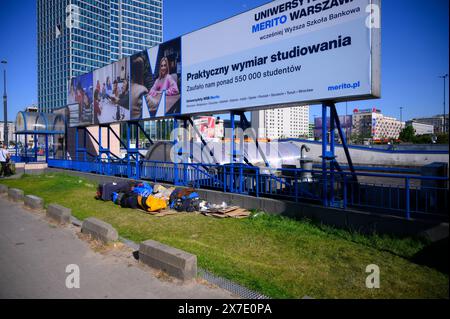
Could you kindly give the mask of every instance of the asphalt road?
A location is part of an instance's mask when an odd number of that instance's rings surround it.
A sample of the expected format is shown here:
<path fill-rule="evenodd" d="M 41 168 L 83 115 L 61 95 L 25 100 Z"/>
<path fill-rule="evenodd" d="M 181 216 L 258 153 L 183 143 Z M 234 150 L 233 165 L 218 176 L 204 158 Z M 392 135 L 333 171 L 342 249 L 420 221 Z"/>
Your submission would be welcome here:
<path fill-rule="evenodd" d="M 131 249 L 119 243 L 114 247 L 104 250 L 97 248 L 92 250 L 92 245 L 80 237 L 78 228 L 72 225 L 64 227 L 56 226 L 45 219 L 45 214 L 24 209 L 22 204 L 12 203 L 5 196 L 0 196 L 0 298 L 27 298 L 39 299 L 54 298 L 58 299 L 75 298 L 151 298 L 174 299 L 198 299 L 231 298 L 235 297 L 230 292 L 210 285 L 200 280 L 186 284 L 173 280 L 154 270 L 140 264 L 133 256 Z M 78 265 L 80 272 L 80 288 L 66 288 L 66 278 L 74 273 L 66 273 L 66 267 L 72 264 Z"/>

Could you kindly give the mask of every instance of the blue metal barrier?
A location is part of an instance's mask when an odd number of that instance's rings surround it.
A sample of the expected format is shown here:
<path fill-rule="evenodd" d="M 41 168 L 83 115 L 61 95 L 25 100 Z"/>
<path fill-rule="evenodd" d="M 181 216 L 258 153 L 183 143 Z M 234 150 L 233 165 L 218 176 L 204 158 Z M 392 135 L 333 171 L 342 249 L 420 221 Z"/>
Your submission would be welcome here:
<path fill-rule="evenodd" d="M 18 163 L 30 163 L 37 162 L 37 160 L 35 156 L 23 156 L 17 155 L 19 156 L 13 155 L 12 154 L 11 159 L 12 161 Z"/>
<path fill-rule="evenodd" d="M 345 209 L 350 208 L 397 214 L 408 218 L 432 216 L 448 219 L 448 177 L 428 177 L 412 175 L 385 174 L 368 172 L 356 173 L 358 181 L 353 180 L 351 172 L 328 171 L 325 175 L 322 170 L 283 169 L 259 168 L 236 163 L 232 167 L 212 164 L 180 163 L 174 163 L 154 161 L 140 161 L 137 166 L 135 162 L 118 161 L 104 162 L 90 162 L 49 159 L 48 166 L 52 167 L 106 175 L 136 178 L 136 166 L 140 174 L 137 178 L 158 182 L 171 183 L 177 185 L 188 186 L 251 195 L 258 197 L 267 197 L 278 198 L 297 202 L 301 201 L 319 204 L 327 202 L 329 206 Z M 308 172 L 312 178 L 305 177 Z"/>

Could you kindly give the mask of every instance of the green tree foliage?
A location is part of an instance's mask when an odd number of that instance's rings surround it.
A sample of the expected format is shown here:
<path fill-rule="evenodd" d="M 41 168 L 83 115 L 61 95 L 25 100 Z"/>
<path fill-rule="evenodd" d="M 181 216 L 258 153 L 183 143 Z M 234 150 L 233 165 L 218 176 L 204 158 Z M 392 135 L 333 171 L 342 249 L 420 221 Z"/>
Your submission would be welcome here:
<path fill-rule="evenodd" d="M 415 131 L 413 127 L 409 125 L 410 126 L 406 126 L 400 133 L 399 138 L 402 142 L 407 142 L 412 143 L 414 140 L 415 135 Z"/>
<path fill-rule="evenodd" d="M 418 144 L 432 144 L 432 135 L 428 134 L 425 134 L 421 135 L 416 135 L 413 140 L 413 143 Z"/>
<path fill-rule="evenodd" d="M 442 133 L 437 135 L 437 144 L 449 144 L 449 134 Z"/>

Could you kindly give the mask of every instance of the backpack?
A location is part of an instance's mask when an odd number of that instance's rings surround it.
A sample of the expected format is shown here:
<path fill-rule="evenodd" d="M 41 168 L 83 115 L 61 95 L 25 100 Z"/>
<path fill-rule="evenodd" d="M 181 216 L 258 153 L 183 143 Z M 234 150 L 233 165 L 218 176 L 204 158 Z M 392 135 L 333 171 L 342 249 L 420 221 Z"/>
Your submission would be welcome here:
<path fill-rule="evenodd" d="M 196 191 L 192 188 L 176 188 L 171 194 L 169 198 L 170 208 L 174 208 L 175 202 L 178 200 L 182 200 L 187 198 L 193 193 L 197 194 L 196 196 L 198 197 L 198 194 L 194 192 Z"/>
<path fill-rule="evenodd" d="M 129 193 L 124 193 L 120 200 L 120 206 L 123 208 L 130 208 L 135 209 L 139 207 L 138 200 L 138 195 L 131 192 L 127 192 Z"/>

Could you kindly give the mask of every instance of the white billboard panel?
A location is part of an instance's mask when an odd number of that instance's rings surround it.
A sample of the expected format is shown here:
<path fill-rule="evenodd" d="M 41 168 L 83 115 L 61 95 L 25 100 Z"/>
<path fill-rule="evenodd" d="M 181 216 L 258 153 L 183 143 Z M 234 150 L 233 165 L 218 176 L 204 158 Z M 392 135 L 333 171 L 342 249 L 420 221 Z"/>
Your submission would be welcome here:
<path fill-rule="evenodd" d="M 352 100 L 379 97 L 379 29 L 372 28 L 371 18 L 379 18 L 370 15 L 370 6 L 375 3 L 379 6 L 379 1 L 363 0 L 332 0 L 328 1 L 293 0 L 289 1 L 276 1 L 189 34 L 182 37 L 183 70 L 181 114 L 209 113 L 237 109 L 245 110 L 282 104 L 319 102 L 329 100 Z"/>

